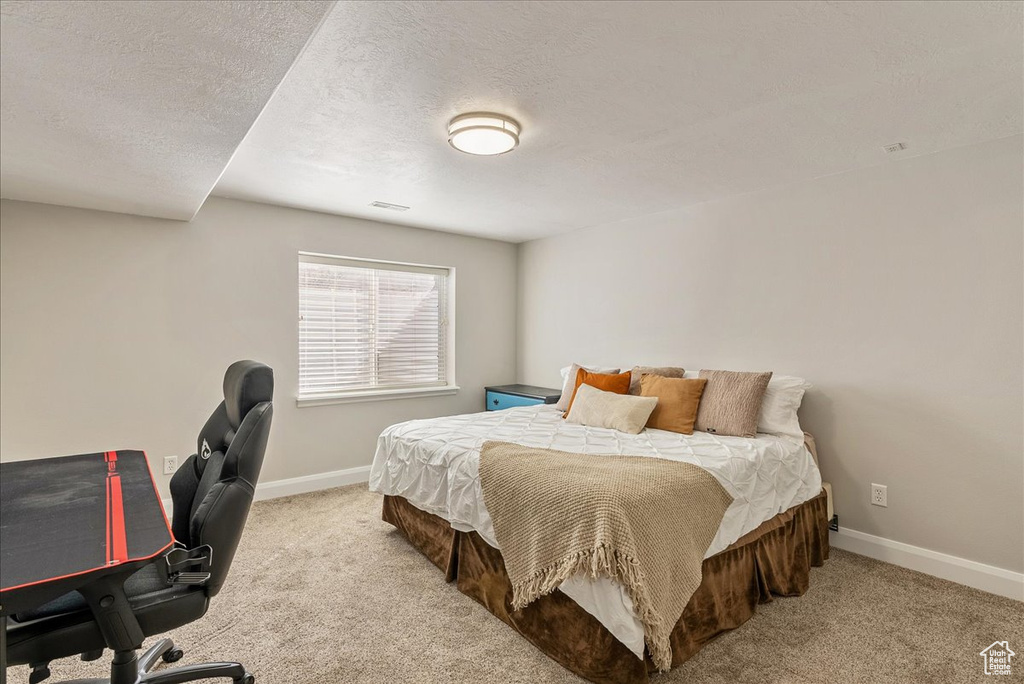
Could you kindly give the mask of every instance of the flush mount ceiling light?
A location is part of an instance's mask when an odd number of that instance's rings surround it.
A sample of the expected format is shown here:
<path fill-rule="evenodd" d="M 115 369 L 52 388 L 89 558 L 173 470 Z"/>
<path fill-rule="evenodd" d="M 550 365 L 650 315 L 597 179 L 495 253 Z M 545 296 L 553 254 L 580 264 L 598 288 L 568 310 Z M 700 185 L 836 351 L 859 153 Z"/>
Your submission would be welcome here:
<path fill-rule="evenodd" d="M 486 156 L 498 155 L 512 150 L 519 144 L 520 124 L 508 117 L 492 113 L 468 113 L 453 118 L 448 126 L 448 140 L 452 147 L 464 153 Z"/>

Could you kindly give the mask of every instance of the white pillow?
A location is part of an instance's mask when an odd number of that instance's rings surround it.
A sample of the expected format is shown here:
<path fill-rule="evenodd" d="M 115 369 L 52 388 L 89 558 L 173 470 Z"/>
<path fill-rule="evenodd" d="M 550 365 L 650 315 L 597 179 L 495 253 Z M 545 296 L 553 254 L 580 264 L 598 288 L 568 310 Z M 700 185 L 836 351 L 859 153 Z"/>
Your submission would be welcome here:
<path fill-rule="evenodd" d="M 813 386 L 800 377 L 773 374 L 768 384 L 758 418 L 757 433 L 791 437 L 803 441 L 804 437 L 797 415 L 805 391 Z M 684 378 L 699 378 L 699 370 L 684 372 Z"/>
<path fill-rule="evenodd" d="M 767 386 L 763 399 L 758 419 L 757 432 L 790 437 L 802 441 L 804 437 L 798 418 L 798 411 L 805 391 L 812 386 L 803 379 L 792 376 L 773 375 Z"/>
<path fill-rule="evenodd" d="M 614 429 L 630 434 L 638 434 L 645 426 L 658 401 L 657 397 L 645 397 L 609 392 L 584 384 L 579 387 L 566 420 L 567 422 L 589 426 Z"/>
<path fill-rule="evenodd" d="M 569 403 L 572 397 L 572 393 L 575 387 L 575 382 L 578 371 L 581 368 L 593 373 L 608 374 L 615 374 L 620 372 L 620 368 L 604 368 L 593 366 L 582 366 L 579 364 L 574 363 L 560 370 L 563 381 L 562 392 L 558 401 L 555 405 L 555 408 L 564 412 L 569 409 Z"/>

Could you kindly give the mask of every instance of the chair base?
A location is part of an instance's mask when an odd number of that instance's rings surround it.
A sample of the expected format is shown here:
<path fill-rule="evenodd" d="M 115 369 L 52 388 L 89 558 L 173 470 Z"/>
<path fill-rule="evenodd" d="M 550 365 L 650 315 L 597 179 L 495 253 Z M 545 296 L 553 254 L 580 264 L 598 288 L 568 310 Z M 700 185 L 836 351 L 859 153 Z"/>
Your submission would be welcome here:
<path fill-rule="evenodd" d="M 100 679 L 78 679 L 62 683 L 65 684 L 181 684 L 205 679 L 222 678 L 230 679 L 235 684 L 254 684 L 256 678 L 240 664 L 227 662 L 195 664 L 153 672 L 152 668 L 160 661 L 173 662 L 179 659 L 182 654 L 181 650 L 176 648 L 172 640 L 163 637 L 140 656 L 136 656 L 134 651 L 116 652 L 111 667 L 111 677 Z"/>

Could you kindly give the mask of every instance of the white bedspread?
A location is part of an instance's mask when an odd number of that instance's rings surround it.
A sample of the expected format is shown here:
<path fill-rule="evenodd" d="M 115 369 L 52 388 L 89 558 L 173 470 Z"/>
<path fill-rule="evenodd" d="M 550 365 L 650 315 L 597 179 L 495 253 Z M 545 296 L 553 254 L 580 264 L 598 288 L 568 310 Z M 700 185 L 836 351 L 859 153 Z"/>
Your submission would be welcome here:
<path fill-rule="evenodd" d="M 821 489 L 821 476 L 806 446 L 792 439 L 759 434 L 755 439 L 719 436 L 698 432 L 688 436 L 649 428 L 636 435 L 566 423 L 557 409 L 545 405 L 406 422 L 394 425 L 381 433 L 370 475 L 371 491 L 403 497 L 418 508 L 448 520 L 456 530 L 478 532 L 486 542 L 498 549 L 490 517 L 484 505 L 478 473 L 480 447 L 487 439 L 578 453 L 640 455 L 693 463 L 710 472 L 734 498 L 705 557 L 718 553 L 766 520 L 817 495 Z M 622 586 L 609 580 L 574 577 L 559 588 L 576 601 L 641 659 L 644 647 L 643 629 Z"/>

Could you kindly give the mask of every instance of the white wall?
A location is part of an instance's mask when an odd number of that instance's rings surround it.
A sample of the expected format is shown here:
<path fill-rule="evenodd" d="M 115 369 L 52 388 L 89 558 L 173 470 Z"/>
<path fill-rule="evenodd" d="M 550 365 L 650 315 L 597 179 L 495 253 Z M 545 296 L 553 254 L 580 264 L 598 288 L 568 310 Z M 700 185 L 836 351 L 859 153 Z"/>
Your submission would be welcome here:
<path fill-rule="evenodd" d="M 187 456 L 195 451 L 195 436 L 220 399 L 224 369 L 234 360 L 248 357 L 268 363 L 276 371 L 275 416 L 262 481 L 278 480 L 370 464 L 377 435 L 385 426 L 402 420 L 483 410 L 483 386 L 515 380 L 516 245 L 251 203 L 211 198 L 190 224 L 12 201 L 0 202 L 0 459 L 13 460 L 119 448 L 145 448 L 157 470 L 164 455 Z M 297 408 L 297 251 L 456 266 L 456 381 L 462 388 L 458 395 Z M 165 494 L 167 478 L 159 476 Z"/>
<path fill-rule="evenodd" d="M 845 527 L 1011 570 L 1024 570 L 1024 370 L 1022 366 L 1024 305 L 1022 138 L 1018 136 L 721 201 L 526 243 L 520 248 L 518 352 L 519 380 L 555 386 L 559 368 L 573 361 L 775 371 L 804 377 L 814 384 L 801 412 L 802 425 L 818 437 L 824 477 L 834 484 L 837 510 Z M 870 483 L 888 485 L 888 509 L 869 506 Z"/>

